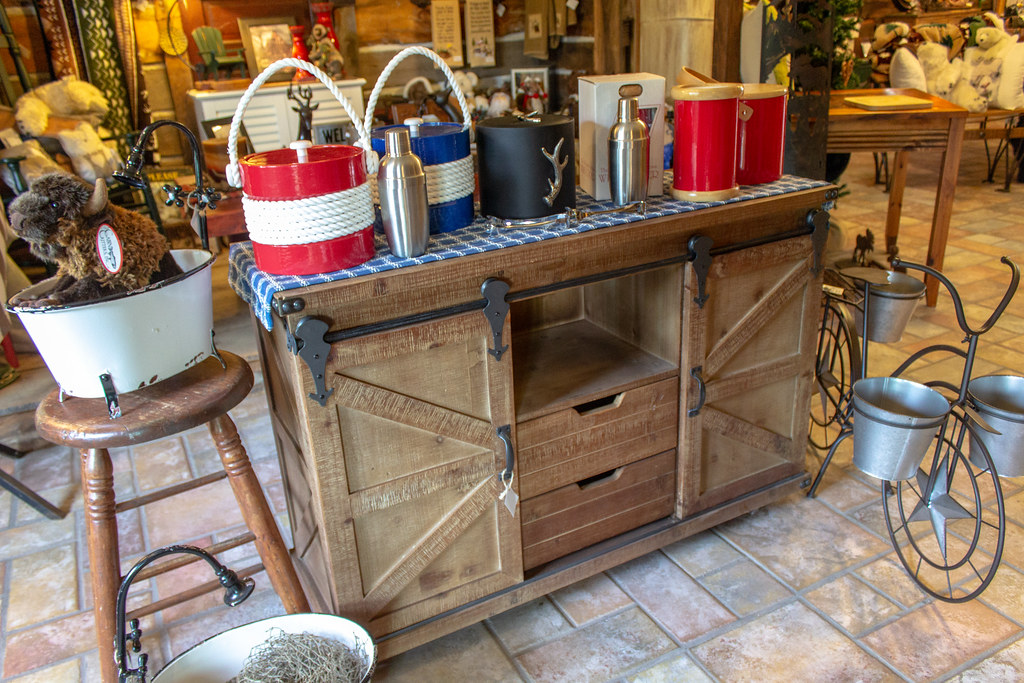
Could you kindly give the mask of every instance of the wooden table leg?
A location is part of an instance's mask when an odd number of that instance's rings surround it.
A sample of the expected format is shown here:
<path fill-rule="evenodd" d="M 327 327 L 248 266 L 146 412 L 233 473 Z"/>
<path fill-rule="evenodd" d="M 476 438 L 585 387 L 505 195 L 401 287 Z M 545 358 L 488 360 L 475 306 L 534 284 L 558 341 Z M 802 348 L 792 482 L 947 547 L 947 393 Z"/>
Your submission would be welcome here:
<path fill-rule="evenodd" d="M 889 198 L 885 229 L 885 246 L 887 254 L 893 253 L 893 248 L 897 246 L 903 199 L 908 167 L 908 151 L 899 149 L 894 155 L 893 167 L 890 171 L 891 182 L 889 194 Z"/>
<path fill-rule="evenodd" d="M 963 116 L 950 119 L 947 147 L 943 155 L 933 217 L 932 228 L 928 249 L 927 265 L 939 271 L 942 270 L 945 248 L 947 242 L 960 161 L 966 120 Z M 939 282 L 931 277 L 926 277 L 926 301 L 928 306 L 935 307 L 937 300 Z"/>
<path fill-rule="evenodd" d="M 225 413 L 209 422 L 208 427 L 247 525 L 255 537 L 255 544 L 271 583 L 288 613 L 309 612 L 310 608 L 275 520 L 232 421 Z"/>
<path fill-rule="evenodd" d="M 116 630 L 116 601 L 121 579 L 112 463 L 107 449 L 82 449 L 81 454 L 81 472 L 87 539 L 90 562 L 96 634 L 99 652 L 100 671 L 103 683 L 116 683 L 118 676 L 114 655 L 114 641 Z"/>

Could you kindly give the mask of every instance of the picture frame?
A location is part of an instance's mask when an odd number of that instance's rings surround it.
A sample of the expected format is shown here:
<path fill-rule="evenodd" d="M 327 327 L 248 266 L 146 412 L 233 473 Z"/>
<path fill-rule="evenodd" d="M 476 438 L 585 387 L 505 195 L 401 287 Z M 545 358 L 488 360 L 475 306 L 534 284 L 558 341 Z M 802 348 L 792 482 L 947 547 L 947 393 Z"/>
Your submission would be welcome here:
<path fill-rule="evenodd" d="M 294 16 L 274 16 L 270 17 L 248 18 L 236 19 L 243 44 L 246 61 L 250 77 L 255 78 L 268 66 L 279 59 L 292 56 L 292 39 L 289 27 L 295 24 Z M 290 80 L 296 70 L 290 68 L 281 70 L 269 77 L 268 81 L 277 81 Z"/>
<path fill-rule="evenodd" d="M 534 111 L 540 113 L 547 113 L 551 107 L 548 100 L 549 88 L 549 73 L 547 68 L 511 69 L 511 86 L 512 96 L 518 109 L 527 113 Z"/>
<path fill-rule="evenodd" d="M 199 122 L 204 134 L 201 140 L 222 140 L 226 142 L 228 138 L 233 117 L 232 116 L 204 120 Z M 244 122 L 240 122 L 239 127 L 239 140 L 245 140 L 246 153 L 253 153 L 252 145 L 247 132 Z"/>

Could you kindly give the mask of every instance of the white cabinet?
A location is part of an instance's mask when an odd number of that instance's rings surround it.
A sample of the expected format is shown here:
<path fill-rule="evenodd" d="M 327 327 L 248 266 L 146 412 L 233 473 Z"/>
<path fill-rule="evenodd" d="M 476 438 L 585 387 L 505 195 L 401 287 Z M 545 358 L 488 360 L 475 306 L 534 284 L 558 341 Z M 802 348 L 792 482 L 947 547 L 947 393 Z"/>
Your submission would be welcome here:
<path fill-rule="evenodd" d="M 247 105 L 243 118 L 243 122 L 254 150 L 260 152 L 286 147 L 297 138 L 299 122 L 295 101 L 287 99 L 287 84 L 274 84 L 261 86 Z M 208 137 L 202 129 L 202 121 L 232 117 L 245 90 L 204 91 L 190 90 L 188 96 L 192 103 L 202 139 Z M 350 120 L 341 104 L 319 80 L 308 83 L 303 83 L 302 87 L 311 87 L 313 91 L 312 104 L 317 105 L 313 115 L 314 130 L 325 124 L 342 124 Z M 335 80 L 336 87 L 348 99 L 356 113 L 361 117 L 364 112 L 362 89 L 366 79 Z"/>

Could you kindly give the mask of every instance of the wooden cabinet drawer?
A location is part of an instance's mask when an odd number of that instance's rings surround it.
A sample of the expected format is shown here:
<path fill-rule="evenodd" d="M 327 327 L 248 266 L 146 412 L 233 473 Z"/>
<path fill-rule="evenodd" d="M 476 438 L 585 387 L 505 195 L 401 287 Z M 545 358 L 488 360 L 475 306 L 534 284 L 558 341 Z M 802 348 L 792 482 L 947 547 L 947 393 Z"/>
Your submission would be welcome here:
<path fill-rule="evenodd" d="M 615 469 L 596 477 L 592 477 L 522 501 L 522 536 L 524 569 L 529 569 L 611 537 L 673 514 L 676 468 L 676 453 L 674 449 Z"/>
<path fill-rule="evenodd" d="M 677 442 L 679 384 L 676 377 L 632 389 L 611 396 L 517 424 L 518 454 L 521 498 L 527 499 L 675 447 Z"/>

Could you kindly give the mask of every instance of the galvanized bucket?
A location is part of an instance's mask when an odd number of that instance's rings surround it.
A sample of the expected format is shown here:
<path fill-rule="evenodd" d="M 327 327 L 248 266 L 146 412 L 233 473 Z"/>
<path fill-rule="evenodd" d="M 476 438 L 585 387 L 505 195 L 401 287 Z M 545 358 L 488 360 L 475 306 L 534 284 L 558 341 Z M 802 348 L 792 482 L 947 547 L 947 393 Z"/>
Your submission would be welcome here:
<path fill-rule="evenodd" d="M 914 476 L 940 426 L 947 416 L 950 406 L 948 401 L 938 392 L 924 385 L 905 379 L 890 377 L 873 377 L 857 381 L 853 386 L 854 428 L 854 465 L 867 474 L 883 480 L 893 481 L 910 479 Z"/>
<path fill-rule="evenodd" d="M 919 302 L 926 295 L 924 282 L 905 274 L 887 270 L 888 284 L 871 285 L 869 291 L 869 309 L 868 340 L 875 342 L 889 343 L 900 341 L 904 330 Z M 858 334 L 864 336 L 863 311 L 853 306 L 853 313 Z"/>
<path fill-rule="evenodd" d="M 979 455 L 978 439 L 982 442 L 988 451 L 997 474 L 1006 477 L 1016 477 L 1024 475 L 1024 377 L 1005 375 L 992 375 L 972 379 L 968 385 L 968 394 L 978 413 L 987 424 L 1000 433 L 994 434 L 980 427 L 975 421 L 971 420 L 976 431 L 972 433 L 970 444 L 970 460 L 975 466 L 984 467 L 984 461 Z"/>

